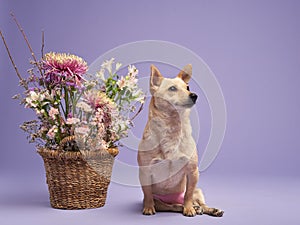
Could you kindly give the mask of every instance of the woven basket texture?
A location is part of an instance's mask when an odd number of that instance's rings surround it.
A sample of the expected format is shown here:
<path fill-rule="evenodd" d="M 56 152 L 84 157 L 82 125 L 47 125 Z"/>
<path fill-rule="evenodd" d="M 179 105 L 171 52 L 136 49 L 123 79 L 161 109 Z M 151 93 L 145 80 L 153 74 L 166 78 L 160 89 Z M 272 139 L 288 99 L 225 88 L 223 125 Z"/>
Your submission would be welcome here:
<path fill-rule="evenodd" d="M 104 206 L 106 201 L 107 191 L 109 185 L 114 161 L 114 157 L 118 154 L 118 148 L 111 148 L 106 151 L 93 151 L 65 152 L 43 148 L 39 148 L 38 153 L 43 157 L 46 172 L 46 176 L 50 197 L 50 203 L 53 208 L 66 209 L 79 209 L 96 208 Z"/>

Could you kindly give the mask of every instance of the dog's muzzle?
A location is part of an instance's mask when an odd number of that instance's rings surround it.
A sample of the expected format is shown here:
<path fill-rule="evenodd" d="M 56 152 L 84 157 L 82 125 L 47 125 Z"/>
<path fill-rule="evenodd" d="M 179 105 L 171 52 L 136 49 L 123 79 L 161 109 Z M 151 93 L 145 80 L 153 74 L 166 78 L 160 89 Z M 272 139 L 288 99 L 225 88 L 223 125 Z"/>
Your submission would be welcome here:
<path fill-rule="evenodd" d="M 198 96 L 194 93 L 190 93 L 189 96 L 193 102 L 195 104 Z"/>

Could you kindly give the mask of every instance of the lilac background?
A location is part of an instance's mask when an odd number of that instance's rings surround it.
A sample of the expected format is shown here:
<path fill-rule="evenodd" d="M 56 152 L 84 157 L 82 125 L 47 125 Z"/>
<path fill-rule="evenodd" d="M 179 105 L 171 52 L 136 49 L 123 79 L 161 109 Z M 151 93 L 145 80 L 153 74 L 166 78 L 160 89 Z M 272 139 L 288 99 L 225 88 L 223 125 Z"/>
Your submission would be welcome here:
<path fill-rule="evenodd" d="M 75 53 L 83 57 L 90 63 L 109 49 L 128 42 L 152 39 L 169 41 L 185 46 L 201 56 L 214 72 L 223 91 L 227 107 L 228 119 L 226 135 L 219 155 L 212 165 L 201 175 L 200 184 L 206 194 L 208 203 L 226 210 L 224 218 L 213 218 L 205 216 L 190 218 L 171 213 L 161 213 L 153 217 L 143 217 L 140 213 L 142 195 L 140 189 L 122 186 L 117 184 L 111 184 L 106 208 L 78 211 L 65 211 L 50 209 L 42 161 L 35 151 L 34 146 L 27 143 L 24 133 L 18 127 L 22 121 L 30 119 L 33 115 L 10 98 L 18 92 L 17 79 L 3 47 L 0 43 L 0 111 L 1 137 L 0 166 L 0 224 L 41 224 L 67 224 L 98 223 L 103 224 L 108 221 L 112 224 L 145 224 L 165 223 L 182 224 L 187 222 L 191 224 L 299 224 L 296 210 L 299 206 L 300 171 L 299 167 L 300 155 L 300 107 L 299 103 L 300 89 L 300 44 L 300 2 L 296 0 L 234 1 L 203 0 L 199 1 L 82 1 L 60 0 L 47 1 L 29 0 L 25 1 L 7 0 L 0 0 L 0 28 L 5 35 L 19 69 L 23 75 L 28 67 L 27 60 L 30 56 L 20 34 L 9 15 L 10 10 L 14 11 L 27 34 L 36 53 L 40 51 L 41 30 L 45 30 L 46 51 L 58 51 Z M 201 123 L 201 136 L 198 144 L 200 155 L 209 134 L 210 119 L 208 106 L 200 92 L 200 100 L 197 105 Z M 123 147 L 118 159 L 134 164 L 136 152 Z M 137 119 L 134 133 L 139 137 L 144 126 L 147 110 Z M 148 77 L 149 70 L 148 63 L 139 66 L 141 76 Z M 162 72 L 169 72 L 174 70 L 162 66 Z"/>

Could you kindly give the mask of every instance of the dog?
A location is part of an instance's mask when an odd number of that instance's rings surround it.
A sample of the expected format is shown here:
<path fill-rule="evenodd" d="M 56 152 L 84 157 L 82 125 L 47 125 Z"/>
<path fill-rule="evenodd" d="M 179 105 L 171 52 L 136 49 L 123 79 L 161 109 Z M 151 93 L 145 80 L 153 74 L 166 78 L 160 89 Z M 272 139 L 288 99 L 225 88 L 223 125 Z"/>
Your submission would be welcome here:
<path fill-rule="evenodd" d="M 144 196 L 143 205 L 143 215 L 152 215 L 159 211 L 164 211 L 181 212 L 185 216 L 191 217 L 196 215 L 205 214 L 218 217 L 223 216 L 223 210 L 208 207 L 205 203 L 204 197 L 201 189 L 196 188 L 199 176 L 198 165 L 198 156 L 195 142 L 192 136 L 192 132 L 189 115 L 191 109 L 196 102 L 197 98 L 196 94 L 189 91 L 188 83 L 192 75 L 192 65 L 190 64 L 182 69 L 175 79 L 164 78 L 155 66 L 151 64 L 150 88 L 150 92 L 152 96 L 149 106 L 149 111 L 148 120 L 144 130 L 142 138 L 139 144 L 138 151 L 139 177 Z"/>

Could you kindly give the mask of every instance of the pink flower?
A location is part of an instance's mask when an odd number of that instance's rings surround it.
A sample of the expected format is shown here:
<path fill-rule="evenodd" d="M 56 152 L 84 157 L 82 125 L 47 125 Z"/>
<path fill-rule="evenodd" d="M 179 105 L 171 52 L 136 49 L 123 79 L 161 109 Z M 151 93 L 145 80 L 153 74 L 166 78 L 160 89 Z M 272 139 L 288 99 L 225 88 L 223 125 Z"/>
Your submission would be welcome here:
<path fill-rule="evenodd" d="M 60 53 L 51 52 L 46 54 L 42 63 L 42 67 L 45 71 L 43 79 L 47 83 L 53 85 L 62 85 L 72 86 L 78 88 L 82 87 L 81 81 L 83 80 L 83 76 L 87 71 L 88 67 L 86 62 L 81 58 L 72 54 Z"/>
<path fill-rule="evenodd" d="M 88 127 L 76 127 L 75 130 L 75 134 L 84 135 L 88 135 L 90 131 L 90 128 Z"/>
<path fill-rule="evenodd" d="M 95 110 L 95 114 L 93 119 L 91 122 L 96 125 L 97 125 L 98 129 L 98 135 L 103 136 L 111 127 L 113 118 L 118 112 L 116 104 L 102 92 L 93 90 L 88 92 L 84 95 L 84 101 L 88 104 Z"/>
<path fill-rule="evenodd" d="M 56 119 L 56 115 L 60 114 L 59 113 L 59 110 L 56 108 L 51 107 L 49 112 L 49 116 L 54 120 Z"/>
<path fill-rule="evenodd" d="M 56 125 L 52 126 L 52 128 L 47 132 L 47 136 L 51 139 L 52 139 L 56 136 L 55 135 L 58 131 L 58 129 Z"/>
<path fill-rule="evenodd" d="M 70 125 L 79 123 L 81 121 L 77 118 L 73 118 L 75 117 L 71 118 L 68 118 L 66 122 L 66 124 Z"/>
<path fill-rule="evenodd" d="M 107 97 L 105 93 L 104 93 L 100 91 L 92 90 L 87 92 L 86 92 L 84 96 L 84 101 L 91 106 L 94 110 L 98 110 L 99 108 L 108 113 L 116 108 L 116 106 L 114 102 L 109 98 Z"/>

